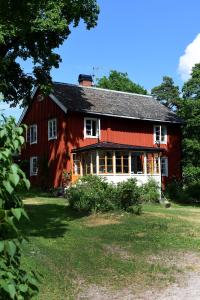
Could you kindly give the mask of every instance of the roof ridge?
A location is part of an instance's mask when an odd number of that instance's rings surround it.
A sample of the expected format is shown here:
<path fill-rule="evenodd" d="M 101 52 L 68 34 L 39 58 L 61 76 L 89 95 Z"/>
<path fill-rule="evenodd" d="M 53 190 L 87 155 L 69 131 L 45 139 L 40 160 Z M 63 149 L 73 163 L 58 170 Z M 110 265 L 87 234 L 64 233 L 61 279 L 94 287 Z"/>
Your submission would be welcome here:
<path fill-rule="evenodd" d="M 93 86 L 89 87 L 90 86 L 82 86 L 75 84 L 66 83 L 60 82 L 55 82 L 55 81 L 52 83 L 64 85 L 73 86 L 80 88 L 92 89 L 97 90 L 111 92 L 123 94 L 138 96 L 145 97 L 149 98 L 154 99 L 151 95 L 147 95 L 134 93 L 122 91 L 107 89 L 105 89 Z"/>

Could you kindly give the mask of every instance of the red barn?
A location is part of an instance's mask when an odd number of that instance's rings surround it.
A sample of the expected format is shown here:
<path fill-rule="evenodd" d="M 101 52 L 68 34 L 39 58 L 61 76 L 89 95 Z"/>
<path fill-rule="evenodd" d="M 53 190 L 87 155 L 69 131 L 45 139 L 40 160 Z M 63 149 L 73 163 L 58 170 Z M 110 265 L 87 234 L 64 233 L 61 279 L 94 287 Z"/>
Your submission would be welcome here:
<path fill-rule="evenodd" d="M 31 104 L 23 112 L 19 122 L 28 125 L 27 142 L 22 152 L 22 159 L 28 163 L 30 180 L 33 185 L 40 185 L 58 187 L 63 185 L 63 180 L 68 180 L 74 182 L 77 178 L 86 174 L 94 174 L 106 177 L 109 181 L 117 182 L 131 178 L 135 178 L 140 182 L 145 182 L 151 177 L 165 186 L 166 182 L 172 179 L 181 177 L 181 120 L 171 111 L 150 96 L 103 89 L 93 87 L 91 76 L 79 75 L 79 85 L 75 85 L 55 82 L 51 94 L 44 98 L 40 93 L 39 88 L 34 91 Z"/>

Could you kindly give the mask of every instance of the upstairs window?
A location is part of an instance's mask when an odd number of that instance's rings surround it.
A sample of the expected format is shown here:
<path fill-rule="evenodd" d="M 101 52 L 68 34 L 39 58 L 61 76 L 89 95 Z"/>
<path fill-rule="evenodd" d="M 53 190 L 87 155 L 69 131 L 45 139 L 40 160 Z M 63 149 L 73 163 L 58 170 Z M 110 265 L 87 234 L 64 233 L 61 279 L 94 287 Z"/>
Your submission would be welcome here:
<path fill-rule="evenodd" d="M 38 160 L 36 156 L 32 157 L 30 159 L 30 176 L 36 176 L 38 173 Z"/>
<path fill-rule="evenodd" d="M 84 121 L 84 136 L 87 138 L 98 138 L 100 133 L 100 119 L 94 118 L 85 118 Z"/>
<path fill-rule="evenodd" d="M 167 144 L 167 127 L 163 125 L 154 125 L 154 143 L 157 144 L 157 143 L 162 144 Z"/>
<path fill-rule="evenodd" d="M 161 175 L 164 176 L 168 176 L 168 158 L 166 157 L 161 157 Z"/>
<path fill-rule="evenodd" d="M 57 119 L 51 119 L 49 120 L 48 121 L 48 140 L 57 139 Z"/>
<path fill-rule="evenodd" d="M 37 142 L 37 126 L 35 123 L 33 126 L 32 124 L 29 128 L 28 133 L 29 137 L 27 137 L 27 141 L 29 138 L 30 144 L 36 144 Z"/>

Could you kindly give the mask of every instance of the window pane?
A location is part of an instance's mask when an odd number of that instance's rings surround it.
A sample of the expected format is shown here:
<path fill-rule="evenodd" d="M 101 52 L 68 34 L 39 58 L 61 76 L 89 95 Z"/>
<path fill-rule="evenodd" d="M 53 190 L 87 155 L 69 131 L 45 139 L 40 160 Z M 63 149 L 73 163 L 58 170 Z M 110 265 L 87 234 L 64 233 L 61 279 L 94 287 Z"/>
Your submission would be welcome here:
<path fill-rule="evenodd" d="M 159 174 L 159 159 L 157 156 L 154 160 L 154 172 L 155 174 Z"/>
<path fill-rule="evenodd" d="M 92 152 L 92 160 L 93 170 L 93 174 L 96 174 L 96 152 Z"/>
<path fill-rule="evenodd" d="M 80 156 L 76 154 L 74 154 L 73 157 L 73 173 L 76 175 L 80 174 Z"/>
<path fill-rule="evenodd" d="M 92 131 L 91 120 L 86 120 L 86 135 L 87 135 L 91 136 L 92 135 Z"/>
<path fill-rule="evenodd" d="M 135 174 L 143 174 L 143 161 L 144 159 L 143 154 L 137 153 L 132 153 L 131 158 L 131 172 Z"/>
<path fill-rule="evenodd" d="M 166 130 L 165 126 L 161 126 L 161 141 L 164 142 L 165 142 L 165 138 Z"/>
<path fill-rule="evenodd" d="M 90 153 L 85 153 L 87 154 L 83 154 L 82 160 L 83 168 L 83 175 L 90 174 L 91 172 L 91 167 L 90 169 L 91 163 L 91 157 Z"/>
<path fill-rule="evenodd" d="M 97 126 L 96 122 L 97 124 L 96 120 L 92 120 L 92 136 L 97 136 L 97 129 L 96 126 L 97 128 L 96 124 Z"/>
<path fill-rule="evenodd" d="M 155 129 L 156 141 L 160 141 L 160 126 L 156 126 Z"/>

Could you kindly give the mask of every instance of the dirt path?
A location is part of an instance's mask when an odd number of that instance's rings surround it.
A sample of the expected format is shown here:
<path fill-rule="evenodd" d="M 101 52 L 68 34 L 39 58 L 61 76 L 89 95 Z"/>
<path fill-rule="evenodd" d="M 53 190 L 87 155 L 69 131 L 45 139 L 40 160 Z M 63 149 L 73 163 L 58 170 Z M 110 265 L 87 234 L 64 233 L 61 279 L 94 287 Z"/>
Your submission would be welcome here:
<path fill-rule="evenodd" d="M 139 297 L 134 297 L 130 295 L 130 296 L 131 297 L 126 299 L 142 300 L 191 300 L 200 300 L 200 273 L 190 272 L 186 274 L 185 279 L 183 282 L 174 284 L 169 287 L 161 292 L 151 291 L 147 292 Z"/>
<path fill-rule="evenodd" d="M 90 285 L 81 292 L 77 298 L 77 300 L 200 300 L 200 257 L 193 253 L 185 253 L 181 258 L 178 264 L 180 268 L 180 262 L 181 260 L 181 265 L 186 271 L 177 275 L 176 283 L 172 284 L 166 288 L 161 290 L 154 288 L 145 288 L 145 291 L 140 293 L 134 294 L 133 289 L 125 288 L 121 290 L 116 291 L 112 291 L 105 287 L 94 285 Z M 189 266 L 193 268 L 189 270 L 184 268 Z"/>

